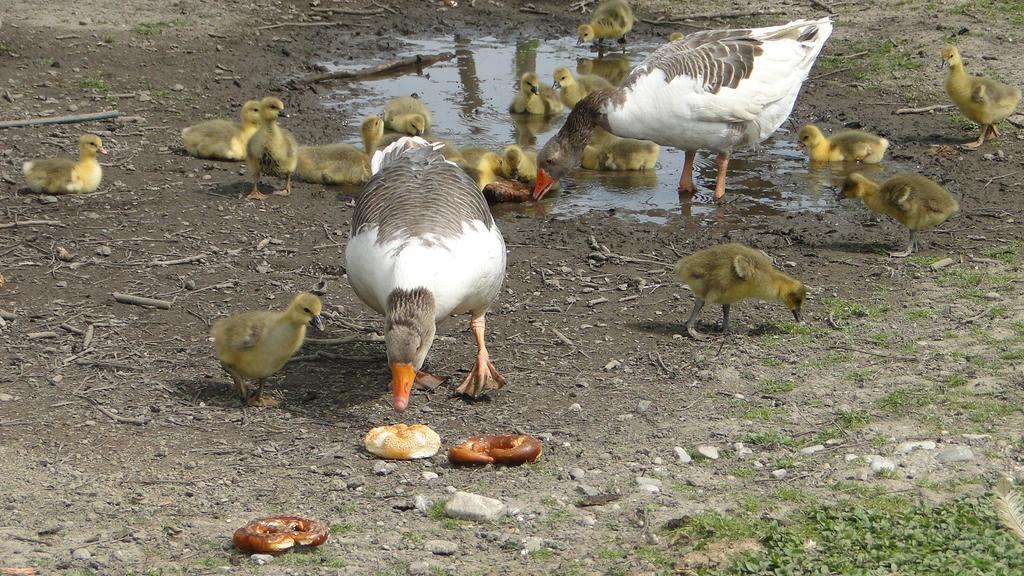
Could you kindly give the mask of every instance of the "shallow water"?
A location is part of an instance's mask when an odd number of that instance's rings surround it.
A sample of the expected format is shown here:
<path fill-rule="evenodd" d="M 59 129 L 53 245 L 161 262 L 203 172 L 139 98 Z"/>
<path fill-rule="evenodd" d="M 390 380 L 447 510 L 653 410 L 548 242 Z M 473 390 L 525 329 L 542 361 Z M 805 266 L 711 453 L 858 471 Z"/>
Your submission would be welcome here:
<path fill-rule="evenodd" d="M 596 53 L 568 38 L 546 41 L 530 40 L 508 45 L 493 38 L 463 39 L 444 38 L 413 41 L 403 55 L 454 51 L 457 58 L 425 68 L 422 73 L 367 80 L 356 86 L 342 85 L 329 96 L 329 105 L 360 117 L 381 112 L 387 99 L 416 92 L 433 113 L 433 136 L 450 140 L 461 147 L 480 146 L 499 151 L 512 142 L 537 151 L 560 127 L 566 115 L 547 120 L 532 116 L 513 116 L 506 110 L 517 90 L 520 75 L 535 70 L 545 83 L 551 83 L 553 70 L 564 65 L 575 71 L 600 74 L 620 83 L 629 69 L 655 48 L 656 44 L 630 44 L 626 55 L 617 53 L 598 58 Z M 570 216 L 595 211 L 610 211 L 628 218 L 661 222 L 681 213 L 699 222 L 721 219 L 722 209 L 711 202 L 716 171 L 712 156 L 699 153 L 695 168 L 695 181 L 699 189 L 693 199 L 681 199 L 676 190 L 683 162 L 683 152 L 662 147 L 656 170 L 644 172 L 599 172 L 579 169 L 563 181 L 561 192 L 551 193 L 539 204 L 494 206 L 495 212 L 520 212 Z M 796 149 L 795 126 L 788 122 L 757 150 L 739 150 L 730 158 L 727 193 L 729 213 L 737 216 L 802 211 L 828 211 L 837 207 L 831 181 L 841 176 L 832 174 L 829 168 L 811 169 L 804 154 Z M 348 67 L 324 63 L 328 70 Z"/>

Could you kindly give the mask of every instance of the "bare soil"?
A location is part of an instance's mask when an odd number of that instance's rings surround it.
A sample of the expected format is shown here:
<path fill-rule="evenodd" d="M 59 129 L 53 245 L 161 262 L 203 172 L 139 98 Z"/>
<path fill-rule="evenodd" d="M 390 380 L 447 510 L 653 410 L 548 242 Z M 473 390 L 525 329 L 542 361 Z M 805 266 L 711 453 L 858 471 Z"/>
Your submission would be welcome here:
<path fill-rule="evenodd" d="M 1024 85 L 1019 15 L 1008 2 L 835 2 L 836 30 L 794 110 L 794 121 L 864 127 L 892 140 L 892 157 L 943 183 L 962 200 L 962 213 L 926 236 L 928 250 L 907 260 L 889 259 L 883 249 L 903 247 L 905 230 L 845 201 L 824 214 L 737 215 L 726 205 L 708 222 L 680 215 L 663 224 L 640 223 L 605 212 L 571 220 L 506 212 L 499 222 L 510 249 L 506 287 L 488 318 L 488 347 L 511 385 L 477 402 L 449 396 L 474 358 L 465 318 L 442 326 L 428 365 L 453 380 L 434 394 L 417 393 L 405 414 L 391 411 L 380 321 L 348 289 L 342 256 L 353 204 L 318 186 L 299 184 L 291 197 L 252 203 L 236 199 L 249 185 L 243 166 L 192 159 L 180 150 L 179 129 L 200 118 L 232 114 L 245 99 L 274 92 L 288 103 L 288 127 L 304 141 L 321 142 L 352 134 L 359 120 L 320 105 L 325 88 L 283 89 L 282 80 L 313 72 L 313 62 L 340 54 L 369 65 L 391 60 L 407 38 L 456 34 L 551 38 L 569 34 L 584 17 L 561 2 L 535 1 L 536 14 L 503 2 L 313 2 L 321 7 L 382 12 L 366 15 L 314 13 L 308 1 L 88 0 L 43 9 L 38 2 L 11 0 L 0 6 L 0 120 L 115 109 L 127 116 L 112 122 L 0 130 L 0 310 L 10 313 L 0 330 L 0 568 L 34 567 L 39 574 L 407 574 L 669 573 L 687 568 L 688 544 L 663 529 L 670 520 L 706 512 L 778 518 L 815 505 L 881 494 L 931 501 L 984 492 L 999 473 L 1021 476 L 1024 304 L 1021 263 L 1024 132 L 1007 123 L 999 140 L 971 153 L 955 147 L 977 134 L 954 110 L 896 116 L 897 108 L 947 103 L 937 65 L 942 44 L 956 33 L 970 69 Z M 324 283 L 328 338 L 353 338 L 345 344 L 312 342 L 268 386 L 280 409 L 243 409 L 211 353 L 208 324 L 233 311 L 282 306 L 292 294 Z M 681 335 L 693 300 L 669 271 L 677 257 L 725 240 L 759 246 L 811 287 L 805 325 L 792 325 L 782 307 L 751 302 L 734 307 L 733 334 L 697 343 Z M 428 423 L 448 445 L 477 433 L 522 432 L 542 437 L 546 450 L 538 464 L 514 468 L 455 469 L 441 456 L 379 469 L 360 444 L 368 428 L 398 421 Z M 84 130 L 99 133 L 110 150 L 99 192 L 53 201 L 24 193 L 19 167 L 25 159 L 74 153 L 73 141 Z M 251 518 L 280 513 L 308 515 L 332 524 L 332 537 L 315 552 L 283 555 L 264 567 L 230 547 L 231 532 Z M 500 499 L 512 508 L 509 517 L 488 526 L 443 518 L 440 505 L 456 488 Z M 761 2 L 779 14 L 692 22 L 703 27 L 762 25 L 824 14 L 815 2 Z M 643 19 L 746 9 L 746 3 L 648 2 L 636 6 Z M 118 304 L 112 291 L 170 300 L 168 311 Z M 581 507 L 580 483 L 616 497 L 604 505 Z M 640 23 L 634 35 L 649 39 L 689 27 Z M 257 27 L 315 19 L 345 20 L 332 27 Z M 897 464 L 893 471 L 871 472 L 864 455 L 883 455 Z M 954 462 L 935 457 L 958 445 L 971 447 L 971 459 Z M 453 555 L 433 554 L 434 539 L 456 543 Z M 702 330 L 714 333 L 720 311 L 706 310 Z M 900 443 L 928 440 L 937 446 L 903 453 Z M 700 444 L 719 448 L 718 460 L 697 459 Z M 680 167 L 664 166 L 662 184 L 671 186 Z M 417 494 L 434 503 L 424 514 L 412 505 Z M 203 258 L 167 267 L 155 262 L 199 255 Z M 685 448 L 695 461 L 682 464 L 673 448 Z M 5 226 L 24 220 L 56 221 L 50 225 Z M 653 477 L 657 491 L 636 481 Z"/>

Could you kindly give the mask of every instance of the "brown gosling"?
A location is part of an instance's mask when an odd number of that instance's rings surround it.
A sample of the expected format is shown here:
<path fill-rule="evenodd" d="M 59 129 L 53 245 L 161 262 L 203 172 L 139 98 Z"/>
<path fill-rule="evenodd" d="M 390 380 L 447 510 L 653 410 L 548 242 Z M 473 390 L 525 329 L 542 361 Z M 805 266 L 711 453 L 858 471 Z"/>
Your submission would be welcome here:
<path fill-rule="evenodd" d="M 212 119 L 184 128 L 181 133 L 185 149 L 189 155 L 200 158 L 231 160 L 244 160 L 246 156 L 246 147 L 249 139 L 258 129 L 260 121 L 260 101 L 251 100 L 244 103 L 241 109 L 241 122 L 224 119 Z"/>
<path fill-rule="evenodd" d="M 890 142 L 886 139 L 860 130 L 846 130 L 827 137 L 813 123 L 802 127 L 799 132 L 798 148 L 806 148 L 812 162 L 857 162 L 867 164 L 876 164 L 881 162 Z"/>
<path fill-rule="evenodd" d="M 738 243 L 729 243 L 710 247 L 680 259 L 674 269 L 676 276 L 690 287 L 696 299 L 693 310 L 686 323 L 687 333 L 696 340 L 707 338 L 694 328 L 705 303 L 721 304 L 723 309 L 722 332 L 728 334 L 730 306 L 734 303 L 749 298 L 783 303 L 792 313 L 797 322 L 801 322 L 801 308 L 806 298 L 806 289 L 802 282 L 774 268 L 770 259 L 762 252 Z"/>
<path fill-rule="evenodd" d="M 920 247 L 917 238 L 918 231 L 934 227 L 946 221 L 949 216 L 959 211 L 959 203 L 950 193 L 937 183 L 923 176 L 912 174 L 900 174 L 889 178 L 879 185 L 859 173 L 852 173 L 845 179 L 841 193 L 847 198 L 860 198 L 867 207 L 874 212 L 892 217 L 909 230 L 909 240 L 906 250 L 899 252 L 888 252 L 893 257 L 906 257 Z"/>
<path fill-rule="evenodd" d="M 305 337 L 307 324 L 322 331 L 321 302 L 317 296 L 309 293 L 300 293 L 293 298 L 287 309 L 280 311 L 249 311 L 221 319 L 214 323 L 211 330 L 215 352 L 224 370 L 230 375 L 243 402 L 252 406 L 276 406 L 278 401 L 262 396 L 265 379 L 278 372 L 301 346 Z M 258 387 L 254 394 L 249 391 L 245 383 L 246 378 L 257 379 Z"/>
<path fill-rule="evenodd" d="M 252 199 L 263 199 L 267 197 L 259 191 L 258 187 L 261 176 L 265 173 L 272 176 L 281 177 L 286 179 L 284 188 L 274 192 L 275 195 L 288 196 L 291 192 L 292 176 L 298 164 L 298 145 L 293 135 L 285 129 L 278 126 L 277 119 L 283 115 L 284 103 L 276 97 L 264 97 L 260 103 L 260 128 L 249 140 L 247 144 L 246 160 L 254 181 L 252 190 L 246 197 Z"/>
<path fill-rule="evenodd" d="M 1021 89 L 983 76 L 973 76 L 966 73 L 959 51 L 955 46 L 947 45 L 942 52 L 943 62 L 951 67 L 944 84 L 946 92 L 964 115 L 981 126 L 981 131 L 977 140 L 963 146 L 974 149 L 980 146 L 987 140 L 994 139 L 1000 134 L 996 125 L 1012 114 L 1019 104 L 1022 94 Z"/>
<path fill-rule="evenodd" d="M 107 150 L 103 147 L 101 137 L 91 134 L 85 134 L 79 137 L 79 158 L 77 162 L 67 158 L 63 158 L 27 161 L 23 163 L 22 168 L 26 183 L 31 191 L 38 193 L 61 194 L 90 193 L 97 189 L 102 179 L 102 169 L 97 159 L 97 154 L 107 155 Z"/>

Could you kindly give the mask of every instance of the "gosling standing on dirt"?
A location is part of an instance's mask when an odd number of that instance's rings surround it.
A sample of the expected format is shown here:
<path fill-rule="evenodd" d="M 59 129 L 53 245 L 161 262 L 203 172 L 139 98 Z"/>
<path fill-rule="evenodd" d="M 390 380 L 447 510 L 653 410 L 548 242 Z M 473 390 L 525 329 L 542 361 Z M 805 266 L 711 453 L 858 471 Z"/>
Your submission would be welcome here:
<path fill-rule="evenodd" d="M 262 393 L 265 379 L 279 371 L 303 343 L 308 324 L 322 331 L 321 303 L 318 297 L 309 293 L 299 293 L 294 298 L 287 309 L 280 311 L 249 311 L 218 320 L 210 330 L 214 341 L 214 348 L 224 370 L 230 375 L 243 402 L 251 406 L 275 406 L 279 403 L 271 398 L 263 398 Z M 245 377 L 258 379 L 258 388 L 255 393 L 250 393 L 244 382 Z"/>
<path fill-rule="evenodd" d="M 891 177 L 879 185 L 858 172 L 848 175 L 843 185 L 842 192 L 846 198 L 860 198 L 867 207 L 874 212 L 890 216 L 908 228 L 910 235 L 906 250 L 899 252 L 889 252 L 892 257 L 907 257 L 918 248 L 917 231 L 934 227 L 944 222 L 950 216 L 959 210 L 959 205 L 956 199 L 939 184 L 923 176 L 911 174 L 902 174 Z"/>
<path fill-rule="evenodd" d="M 674 269 L 676 275 L 691 288 L 696 300 L 693 310 L 686 324 L 687 332 L 695 339 L 703 341 L 706 337 L 694 328 L 705 303 L 721 304 L 723 309 L 722 332 L 729 333 L 729 314 L 731 304 L 749 298 L 783 303 L 792 313 L 797 322 L 801 321 L 801 308 L 806 298 L 806 290 L 802 282 L 774 268 L 769 258 L 762 252 L 737 243 L 729 243 L 706 248 L 679 260 Z"/>
<path fill-rule="evenodd" d="M 260 101 L 260 129 L 248 140 L 246 158 L 250 171 L 254 177 L 254 187 L 247 197 L 251 199 L 263 199 L 267 197 L 258 190 L 259 181 L 263 173 L 287 179 L 283 190 L 274 191 L 275 195 L 288 196 L 291 192 L 291 181 L 298 162 L 298 144 L 290 132 L 278 126 L 277 121 L 284 108 L 283 102 L 276 97 L 266 97 Z"/>
<path fill-rule="evenodd" d="M 1013 113 L 1021 99 L 1022 93 L 1020 89 L 986 77 L 970 75 L 966 73 L 959 51 L 955 46 L 947 45 L 942 52 L 943 61 L 951 67 L 945 82 L 945 90 L 964 115 L 971 120 L 981 125 L 981 132 L 977 141 L 963 145 L 968 148 L 977 148 L 987 140 L 994 139 L 999 135 L 997 124 Z"/>
<path fill-rule="evenodd" d="M 92 134 L 84 134 L 79 139 L 79 162 L 65 158 L 27 161 L 22 166 L 26 183 L 33 192 L 55 194 L 91 193 L 97 189 L 102 179 L 102 169 L 97 159 L 97 154 L 108 154 L 100 138 Z"/>

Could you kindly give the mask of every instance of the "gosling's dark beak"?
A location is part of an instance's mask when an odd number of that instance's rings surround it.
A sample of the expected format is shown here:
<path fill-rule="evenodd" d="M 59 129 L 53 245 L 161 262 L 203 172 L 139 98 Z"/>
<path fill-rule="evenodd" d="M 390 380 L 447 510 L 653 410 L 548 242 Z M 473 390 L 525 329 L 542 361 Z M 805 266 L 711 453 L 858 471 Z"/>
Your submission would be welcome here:
<path fill-rule="evenodd" d="M 582 44 L 583 42 L 583 41 L 582 37 L 578 37 L 577 40 L 576 44 L 577 46 Z"/>
<path fill-rule="evenodd" d="M 513 180 L 517 180 L 519 176 L 519 170 L 517 169 L 513 169 L 509 171 L 509 178 Z"/>
<path fill-rule="evenodd" d="M 539 94 L 540 91 L 539 86 L 532 86 L 531 85 L 530 90 L 533 94 Z"/>
<path fill-rule="evenodd" d="M 798 308 L 791 311 L 797 323 L 801 323 L 802 322 L 801 315 L 801 309 Z"/>
<path fill-rule="evenodd" d="M 558 90 L 562 87 L 561 86 L 560 82 L 556 80 L 553 84 L 552 87 L 554 90 Z"/>
<path fill-rule="evenodd" d="M 309 325 L 314 328 L 318 331 L 324 331 L 324 324 L 321 315 L 315 315 L 310 319 Z"/>
<path fill-rule="evenodd" d="M 802 141 L 798 141 L 796 144 L 796 148 L 799 150 L 803 150 L 805 146 L 803 142 Z"/>

